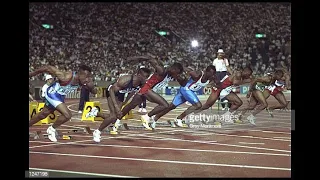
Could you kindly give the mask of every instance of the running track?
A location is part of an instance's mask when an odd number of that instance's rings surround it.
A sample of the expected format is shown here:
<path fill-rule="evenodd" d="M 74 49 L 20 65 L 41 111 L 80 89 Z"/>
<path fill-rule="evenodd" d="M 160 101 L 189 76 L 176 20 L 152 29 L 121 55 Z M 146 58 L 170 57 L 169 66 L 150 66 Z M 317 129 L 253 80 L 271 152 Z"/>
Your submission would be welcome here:
<path fill-rule="evenodd" d="M 118 135 L 101 134 L 103 138 L 100 144 L 93 143 L 91 135 L 81 134 L 72 134 L 72 140 L 61 140 L 57 143 L 53 143 L 48 140 L 29 140 L 30 170 L 36 170 L 49 171 L 51 176 L 80 176 L 129 177 L 291 177 L 291 116 L 289 111 L 275 111 L 273 119 L 264 111 L 257 116 L 257 126 L 253 127 L 247 124 L 238 124 L 226 125 L 219 129 L 201 129 L 160 127 L 155 131 L 138 130 L 132 131 L 123 131 Z M 89 126 L 94 129 L 99 126 L 101 122 L 79 122 L 80 115 L 76 112 L 79 100 L 70 100 L 66 102 L 75 115 L 72 120 L 61 127 L 59 131 L 64 131 L 74 126 L 80 127 Z M 188 106 L 184 105 L 163 117 L 160 121 L 174 118 Z M 134 109 L 134 120 L 123 120 L 130 125 L 138 125 L 139 114 Z M 30 127 L 30 131 L 41 130 L 45 132 L 47 125 Z M 100 99 L 103 110 L 107 109 L 106 100 Z M 148 111 L 156 105 L 148 102 L 147 103 Z M 274 104 L 276 99 L 270 98 L 267 103 Z M 245 105 L 247 100 L 243 99 Z"/>

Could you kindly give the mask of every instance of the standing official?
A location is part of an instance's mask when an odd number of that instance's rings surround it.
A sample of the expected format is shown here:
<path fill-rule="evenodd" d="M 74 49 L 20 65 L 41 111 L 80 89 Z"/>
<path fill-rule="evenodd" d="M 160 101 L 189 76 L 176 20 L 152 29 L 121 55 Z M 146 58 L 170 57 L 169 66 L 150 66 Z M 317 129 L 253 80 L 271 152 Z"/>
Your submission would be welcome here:
<path fill-rule="evenodd" d="M 228 61 L 225 57 L 225 53 L 224 53 L 223 49 L 219 49 L 217 53 L 218 53 L 217 58 L 213 60 L 213 61 L 212 65 L 215 66 L 216 70 L 216 76 L 220 81 L 228 74 L 227 67 L 229 66 L 229 62 Z M 229 104 L 227 99 L 223 98 L 224 99 L 220 99 L 220 102 L 224 102 L 222 104 L 222 110 L 226 110 L 225 105 L 226 107 L 226 103 L 230 109 L 231 105 L 230 102 Z"/>

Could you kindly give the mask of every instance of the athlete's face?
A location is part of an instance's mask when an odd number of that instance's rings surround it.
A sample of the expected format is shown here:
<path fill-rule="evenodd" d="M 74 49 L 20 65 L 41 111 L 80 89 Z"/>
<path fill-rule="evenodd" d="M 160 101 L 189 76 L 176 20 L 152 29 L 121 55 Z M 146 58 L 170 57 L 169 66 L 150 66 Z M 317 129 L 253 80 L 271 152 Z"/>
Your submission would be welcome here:
<path fill-rule="evenodd" d="M 276 73 L 275 72 L 274 77 L 276 80 L 281 80 L 283 76 L 283 73 L 278 72 L 280 73 Z"/>
<path fill-rule="evenodd" d="M 141 83 L 145 83 L 146 79 L 150 76 L 150 74 L 143 71 L 140 71 L 138 74 L 139 79 L 143 82 Z"/>
<path fill-rule="evenodd" d="M 55 81 L 53 80 L 55 79 L 51 78 L 47 80 L 47 82 L 49 85 L 53 83 Z"/>
<path fill-rule="evenodd" d="M 86 84 L 92 80 L 92 75 L 89 71 L 85 70 L 80 70 L 79 73 L 79 77 L 80 85 L 82 85 Z"/>
<path fill-rule="evenodd" d="M 208 71 L 205 71 L 206 77 L 211 77 L 215 75 L 216 73 L 217 72 L 213 69 L 212 69 Z"/>
<path fill-rule="evenodd" d="M 249 78 L 251 76 L 252 72 L 250 69 L 246 68 L 242 71 L 242 74 L 241 72 L 242 77 L 247 78 Z"/>
<path fill-rule="evenodd" d="M 181 74 L 181 72 L 178 68 L 174 67 L 171 67 L 168 71 L 170 75 L 174 76 L 180 74 Z"/>

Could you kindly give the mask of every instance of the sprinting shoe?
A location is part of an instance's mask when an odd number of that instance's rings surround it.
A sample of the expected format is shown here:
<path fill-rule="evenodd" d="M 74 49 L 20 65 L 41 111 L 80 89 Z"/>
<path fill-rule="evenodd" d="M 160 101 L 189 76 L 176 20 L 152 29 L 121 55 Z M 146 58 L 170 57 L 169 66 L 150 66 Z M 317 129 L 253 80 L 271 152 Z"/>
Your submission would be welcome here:
<path fill-rule="evenodd" d="M 78 113 L 81 114 L 83 112 L 79 110 Z"/>
<path fill-rule="evenodd" d="M 150 119 L 150 117 L 146 114 L 141 116 L 142 125 L 148 130 L 152 130 L 152 127 L 151 129 L 149 125 Z"/>
<path fill-rule="evenodd" d="M 90 112 L 89 111 L 86 115 L 86 118 L 92 117 L 96 117 L 98 112 L 98 109 L 95 107 L 93 107 Z"/>
<path fill-rule="evenodd" d="M 187 125 L 183 123 L 181 119 L 175 119 L 176 125 L 180 127 L 187 127 Z"/>
<path fill-rule="evenodd" d="M 252 125 L 256 126 L 255 121 L 256 118 L 251 114 L 251 115 L 247 117 L 247 119 L 251 125 Z"/>
<path fill-rule="evenodd" d="M 56 137 L 57 133 L 55 129 L 51 126 L 49 126 L 46 132 L 47 132 L 49 140 L 53 142 L 57 142 L 57 138 Z"/>
<path fill-rule="evenodd" d="M 98 143 L 101 141 L 101 133 L 97 128 L 93 133 L 93 140 Z"/>
<path fill-rule="evenodd" d="M 167 120 L 169 121 L 166 121 L 170 124 L 172 128 L 175 128 L 176 126 L 174 121 Z"/>
<path fill-rule="evenodd" d="M 224 111 L 227 109 L 225 108 L 220 109 L 223 111 Z"/>
<path fill-rule="evenodd" d="M 142 112 L 142 108 L 139 108 L 138 112 L 141 113 Z"/>
<path fill-rule="evenodd" d="M 110 134 L 114 135 L 118 134 L 117 128 L 118 130 L 118 128 L 114 126 L 112 126 L 112 131 L 111 129 Z"/>
<path fill-rule="evenodd" d="M 114 125 L 114 127 L 119 128 L 121 126 L 120 121 L 121 120 L 117 119 Z"/>
<path fill-rule="evenodd" d="M 147 111 L 144 107 L 142 110 L 142 113 L 147 113 Z"/>

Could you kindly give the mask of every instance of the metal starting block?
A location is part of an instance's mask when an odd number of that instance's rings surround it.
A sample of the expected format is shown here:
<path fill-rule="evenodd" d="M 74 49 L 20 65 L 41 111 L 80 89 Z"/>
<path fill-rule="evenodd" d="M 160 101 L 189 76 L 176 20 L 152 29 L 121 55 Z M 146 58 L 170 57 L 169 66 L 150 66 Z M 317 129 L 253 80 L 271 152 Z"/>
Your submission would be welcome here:
<path fill-rule="evenodd" d="M 84 127 L 86 128 L 73 129 L 67 132 L 68 133 L 77 133 L 92 134 L 93 133 L 91 129 L 89 128 L 91 127 Z"/>
<path fill-rule="evenodd" d="M 38 139 L 48 139 L 48 134 L 42 134 L 42 132 L 41 131 L 37 131 L 34 133 L 29 133 L 29 138 Z M 57 139 L 69 140 L 73 138 L 72 137 L 68 135 L 60 135 L 59 131 L 58 133 L 57 131 L 58 136 L 57 134 Z"/>

